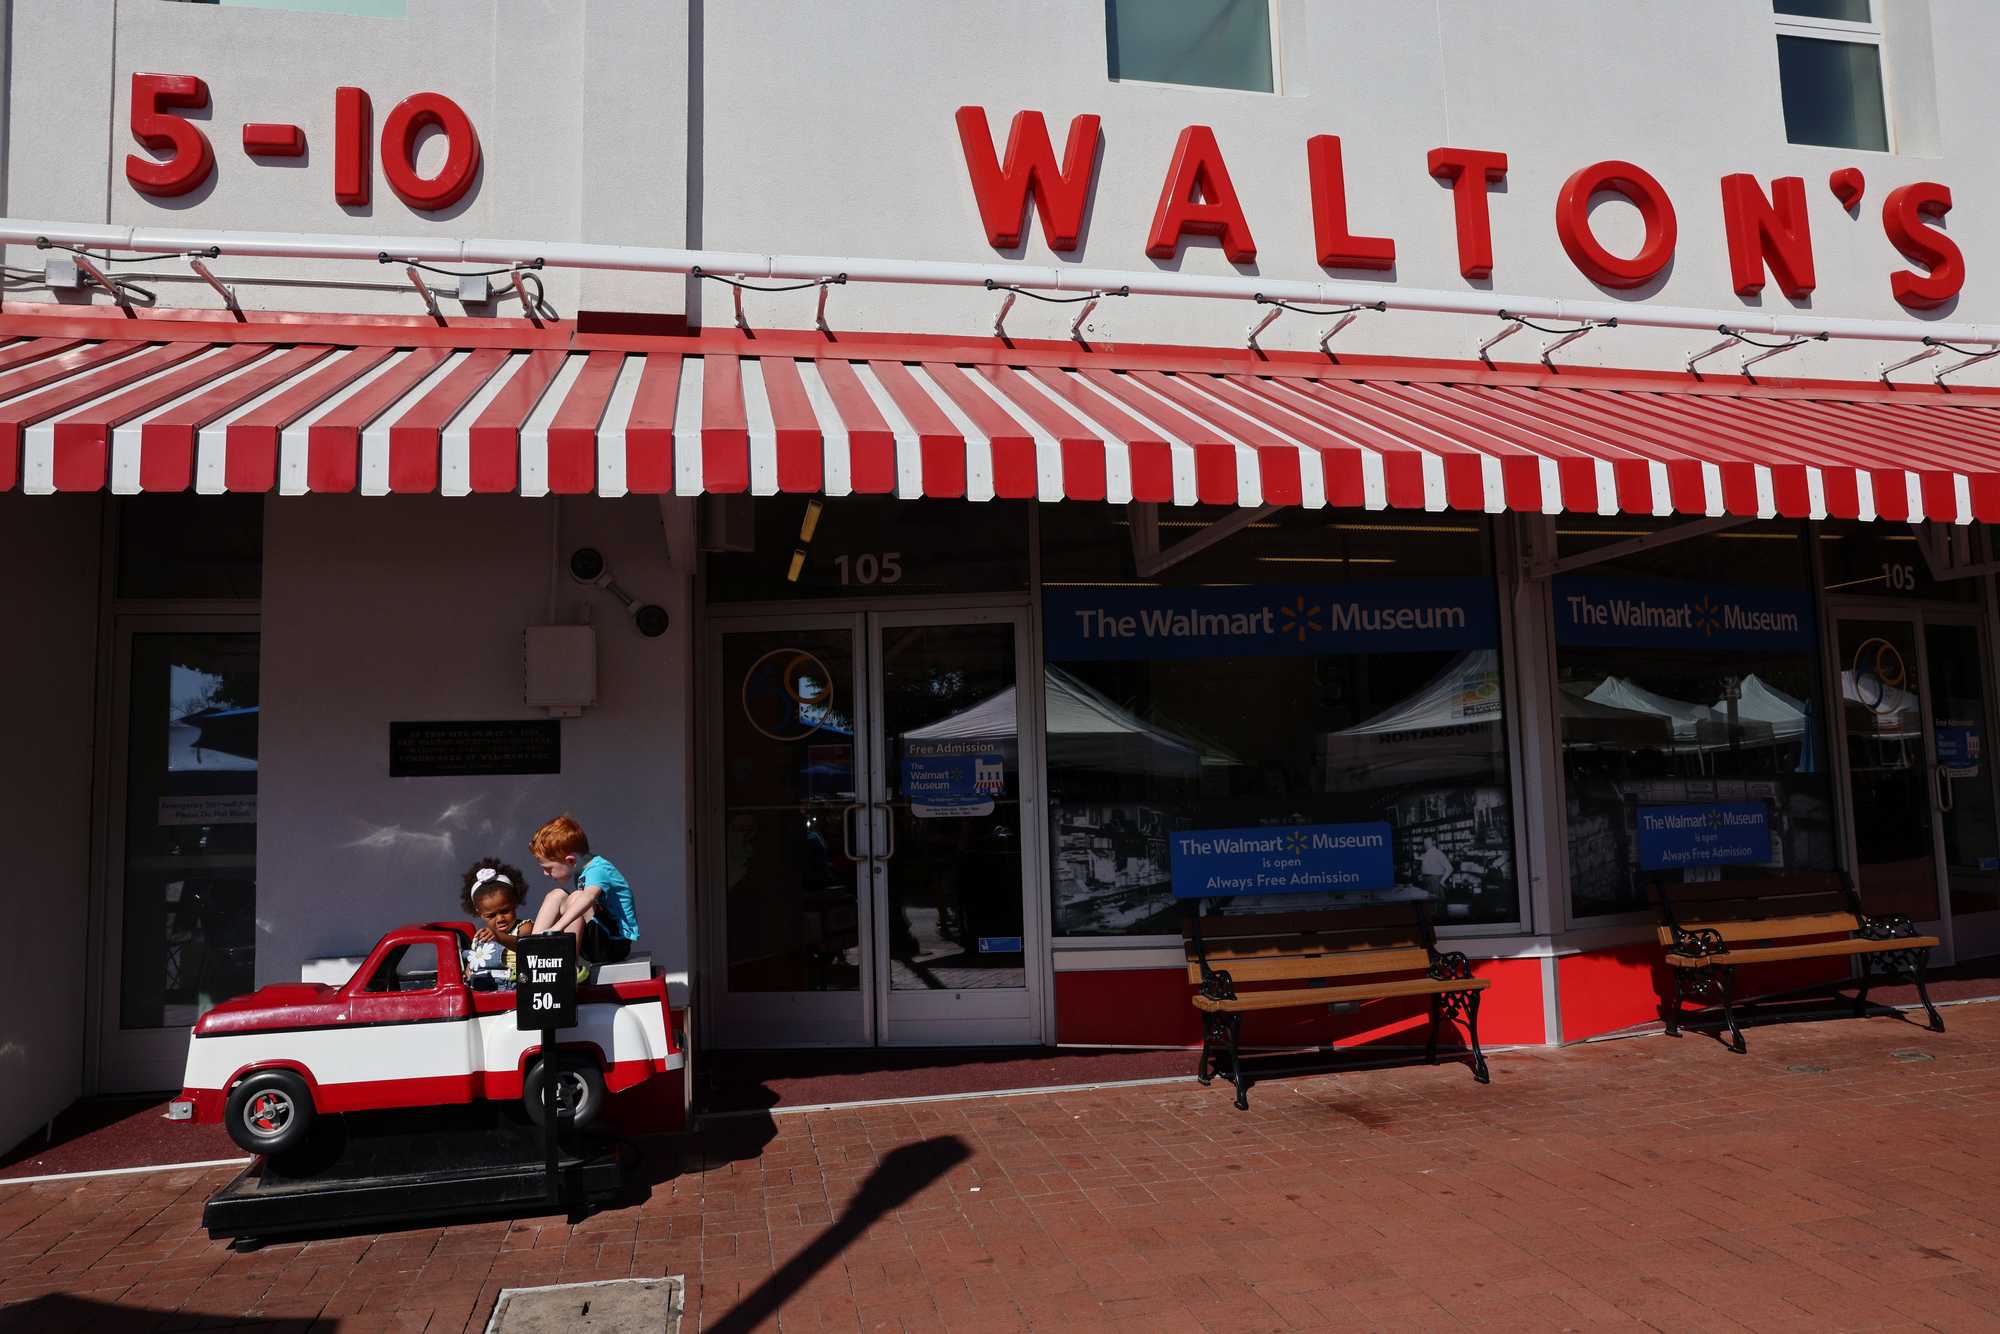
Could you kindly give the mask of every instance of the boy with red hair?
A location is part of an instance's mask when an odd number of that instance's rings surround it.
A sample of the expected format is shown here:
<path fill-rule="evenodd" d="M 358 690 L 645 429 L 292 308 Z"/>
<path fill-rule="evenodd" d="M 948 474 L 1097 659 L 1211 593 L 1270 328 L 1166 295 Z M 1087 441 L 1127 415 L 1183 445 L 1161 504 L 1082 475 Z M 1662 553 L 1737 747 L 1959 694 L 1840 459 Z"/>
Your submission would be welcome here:
<path fill-rule="evenodd" d="M 639 935 L 632 891 L 626 879 L 606 857 L 592 855 L 584 831 L 574 819 L 564 814 L 543 824 L 531 838 L 530 850 L 542 870 L 555 884 L 537 911 L 533 932 L 567 931 L 577 937 L 579 961 L 590 964 L 613 963 L 627 959 Z"/>

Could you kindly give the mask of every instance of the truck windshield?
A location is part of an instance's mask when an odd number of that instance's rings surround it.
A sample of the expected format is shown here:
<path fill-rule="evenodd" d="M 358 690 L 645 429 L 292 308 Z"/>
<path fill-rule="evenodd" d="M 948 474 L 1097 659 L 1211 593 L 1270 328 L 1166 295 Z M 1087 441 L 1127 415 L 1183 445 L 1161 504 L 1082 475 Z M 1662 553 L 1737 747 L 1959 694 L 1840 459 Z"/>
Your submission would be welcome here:
<path fill-rule="evenodd" d="M 371 993 L 429 991 L 436 988 L 438 981 L 438 961 L 436 944 L 426 941 L 405 943 L 394 948 L 379 963 L 366 988 Z"/>

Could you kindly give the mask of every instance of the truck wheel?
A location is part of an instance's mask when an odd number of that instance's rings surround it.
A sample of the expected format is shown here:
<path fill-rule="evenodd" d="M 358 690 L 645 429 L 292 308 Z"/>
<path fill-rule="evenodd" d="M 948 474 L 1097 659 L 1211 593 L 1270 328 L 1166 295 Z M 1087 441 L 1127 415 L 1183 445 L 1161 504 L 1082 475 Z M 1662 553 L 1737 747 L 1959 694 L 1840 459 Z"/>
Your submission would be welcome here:
<path fill-rule="evenodd" d="M 565 1056 L 557 1059 L 557 1094 L 559 1104 L 570 1110 L 572 1125 L 580 1128 L 590 1123 L 604 1103 L 606 1091 L 602 1074 L 595 1063 L 586 1058 Z M 544 1121 L 544 1078 L 549 1062 L 537 1061 L 524 1080 L 523 1103 L 530 1118 L 539 1127 Z"/>
<path fill-rule="evenodd" d="M 309 1090 L 302 1078 L 288 1071 L 272 1070 L 252 1074 L 234 1086 L 227 1100 L 224 1121 L 229 1136 L 240 1147 L 251 1154 L 274 1155 L 301 1144 L 309 1134 L 316 1116 Z"/>

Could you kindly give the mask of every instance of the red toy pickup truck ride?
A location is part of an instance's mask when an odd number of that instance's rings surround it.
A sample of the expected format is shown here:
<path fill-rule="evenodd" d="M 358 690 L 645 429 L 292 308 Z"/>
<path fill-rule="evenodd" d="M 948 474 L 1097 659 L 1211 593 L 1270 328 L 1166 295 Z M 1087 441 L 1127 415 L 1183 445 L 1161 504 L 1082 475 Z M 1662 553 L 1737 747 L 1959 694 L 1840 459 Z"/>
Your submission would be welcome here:
<path fill-rule="evenodd" d="M 542 1082 L 551 1063 L 559 1070 L 558 1092 L 580 1126 L 595 1117 L 606 1097 L 684 1065 L 669 1020 L 665 981 L 657 975 L 580 986 L 575 1026 L 559 1031 L 559 1057 L 544 1062 L 538 1032 L 518 1030 L 512 990 L 476 991 L 465 982 L 461 952 L 471 944 L 472 927 L 453 922 L 404 926 L 384 935 L 346 985 L 274 984 L 215 1006 L 193 1028 L 183 1090 L 169 1105 L 169 1119 L 224 1124 L 232 1139 L 248 1153 L 275 1154 L 302 1142 L 318 1115 L 520 1098 L 537 1122 L 543 1105 Z"/>

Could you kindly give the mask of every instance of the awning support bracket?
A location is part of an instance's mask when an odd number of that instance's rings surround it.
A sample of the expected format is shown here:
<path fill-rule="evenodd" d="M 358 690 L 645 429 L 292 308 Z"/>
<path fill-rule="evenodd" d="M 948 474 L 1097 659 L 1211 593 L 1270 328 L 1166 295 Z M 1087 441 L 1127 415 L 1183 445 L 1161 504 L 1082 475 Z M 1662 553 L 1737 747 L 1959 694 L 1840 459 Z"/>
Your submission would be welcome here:
<path fill-rule="evenodd" d="M 1744 340 L 1726 325 L 1718 325 L 1716 330 L 1724 336 L 1721 341 L 1689 356 L 1685 364 L 1688 371 L 1698 375 L 1697 366 L 1703 360 L 1728 350 Z"/>
<path fill-rule="evenodd" d="M 1744 376 L 1754 382 L 1755 377 L 1750 374 L 1750 368 L 1759 363 L 1815 341 L 1826 341 L 1827 334 L 1795 338 L 1778 344 L 1765 344 L 1737 335 L 1741 340 L 1762 350 L 1744 360 L 1738 369 Z"/>
<path fill-rule="evenodd" d="M 105 274 L 91 258 L 79 252 L 73 252 L 77 268 L 93 282 L 109 294 L 121 309 L 131 315 L 131 298 L 122 288 Z"/>
<path fill-rule="evenodd" d="M 219 280 L 202 259 L 191 255 L 188 259 L 189 265 L 198 276 L 221 297 L 226 307 L 238 322 L 244 322 L 246 317 L 232 288 Z"/>
<path fill-rule="evenodd" d="M 1159 546 L 1157 505 L 1151 503 L 1132 506 L 1131 528 L 1135 569 L 1140 578 L 1150 579 L 1188 558 L 1212 547 L 1276 513 L 1279 507 L 1273 506 L 1239 510 L 1202 528 L 1199 532 L 1164 549 Z"/>
<path fill-rule="evenodd" d="M 431 290 L 415 266 L 411 264 L 405 266 L 406 273 L 411 283 L 422 298 L 430 316 L 441 327 L 446 326 L 447 322 L 441 311 L 435 295 Z"/>
<path fill-rule="evenodd" d="M 1934 381 L 1942 387 L 1946 377 L 1986 361 L 2000 355 L 2000 349 L 1992 349 L 1968 355 L 1953 364 L 1939 368 L 1933 376 Z"/>
<path fill-rule="evenodd" d="M 1018 292 L 1009 289 L 996 315 L 993 325 L 994 335 L 1003 341 L 1010 341 L 1004 327 L 1006 320 L 1018 297 Z"/>
<path fill-rule="evenodd" d="M 1502 318 L 1508 321 L 1501 330 L 1481 343 L 1477 350 L 1478 357 L 1490 370 L 1494 364 L 1489 354 L 1491 349 L 1501 342 L 1519 332 L 1525 326 L 1520 320 L 1507 316 L 1502 312 Z"/>
<path fill-rule="evenodd" d="M 1259 335 L 1276 321 L 1283 312 L 1287 311 L 1314 316 L 1338 316 L 1337 321 L 1317 340 L 1321 353 L 1338 362 L 1329 345 L 1332 339 L 1351 324 L 1362 311 L 1386 311 L 1386 302 L 1379 301 L 1329 309 L 1317 309 L 1257 293 L 1252 298 L 1257 305 L 1268 305 L 1273 308 L 1246 331 L 1249 349 L 1263 356 L 1264 351 L 1259 342 Z"/>
<path fill-rule="evenodd" d="M 1752 520 L 1741 516 L 1719 515 L 1692 520 L 1637 537 L 1571 556 L 1528 561 L 1523 574 L 1530 579 L 1544 579 L 1573 572 L 1640 553 L 1676 544 L 1685 540 L 1734 528 Z"/>
<path fill-rule="evenodd" d="M 1879 377 L 1885 384 L 1889 384 L 1892 373 L 1921 361 L 1938 356 L 1942 349 L 1929 339 L 1924 338 L 1925 346 L 1915 353 L 1898 361 L 1882 365 L 1878 372 Z"/>
<path fill-rule="evenodd" d="M 1071 338 L 1078 343 L 1088 346 L 1083 336 L 1085 323 L 1101 301 L 1103 293 L 1093 293 L 1089 299 L 1085 301 L 1070 328 Z"/>
<path fill-rule="evenodd" d="M 1976 577 L 2000 572 L 2000 560 L 1975 560 L 1973 530 L 1971 525 L 1947 524 L 1925 522 L 1914 526 L 1917 545 L 1933 578 L 1945 581 Z"/>

